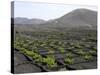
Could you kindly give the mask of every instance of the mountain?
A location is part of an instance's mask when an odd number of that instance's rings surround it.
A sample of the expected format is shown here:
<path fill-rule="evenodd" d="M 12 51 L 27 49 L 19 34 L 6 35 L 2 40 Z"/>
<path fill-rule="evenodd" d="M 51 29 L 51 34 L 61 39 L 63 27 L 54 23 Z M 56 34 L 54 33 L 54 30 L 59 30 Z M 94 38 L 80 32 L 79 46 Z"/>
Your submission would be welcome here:
<path fill-rule="evenodd" d="M 66 28 L 71 27 L 78 27 L 91 28 L 96 28 L 97 26 L 97 12 L 95 11 L 90 10 L 86 9 L 77 9 L 70 12 L 71 13 L 66 14 L 63 16 L 57 19 L 50 21 L 49 21 L 44 24 L 41 24 L 45 26 L 56 27 L 68 27 Z"/>
<path fill-rule="evenodd" d="M 57 21 L 62 23 L 63 24 L 69 24 L 73 26 L 96 26 L 97 24 L 97 12 L 91 10 L 85 9 L 78 9 L 74 10 L 71 12 L 65 15 L 58 19 L 57 20 Z"/>
<path fill-rule="evenodd" d="M 45 20 L 39 19 L 34 19 L 22 18 L 18 17 L 14 19 L 14 24 L 21 24 L 23 25 L 26 24 L 24 25 L 29 24 L 40 24 L 45 23 Z"/>
<path fill-rule="evenodd" d="M 16 18 L 14 19 L 15 25 L 17 24 L 21 24 L 15 27 L 22 29 L 39 30 L 51 30 L 60 29 L 58 30 L 71 29 L 69 28 L 74 29 L 72 28 L 77 29 L 97 29 L 97 13 L 98 12 L 87 9 L 78 9 L 74 10 L 70 12 L 59 18 L 52 20 L 46 21 L 39 19 L 34 19 L 20 18 Z M 31 24 L 30 26 L 28 25 Z"/>

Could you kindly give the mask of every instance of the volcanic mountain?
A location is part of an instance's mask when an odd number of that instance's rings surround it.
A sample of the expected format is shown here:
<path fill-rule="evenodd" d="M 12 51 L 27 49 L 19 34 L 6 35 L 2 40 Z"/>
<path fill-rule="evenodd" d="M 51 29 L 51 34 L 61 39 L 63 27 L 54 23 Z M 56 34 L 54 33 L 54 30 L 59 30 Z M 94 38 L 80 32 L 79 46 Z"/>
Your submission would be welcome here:
<path fill-rule="evenodd" d="M 67 28 L 65 29 L 74 28 L 84 28 L 88 29 L 86 28 L 91 29 L 96 29 L 97 27 L 97 13 L 98 12 L 87 9 L 77 9 L 75 10 L 74 10 L 70 12 L 59 18 L 53 20 L 47 21 L 46 21 L 39 19 L 34 19 L 20 18 L 16 18 L 14 19 L 15 25 L 18 24 L 25 24 L 24 27 L 25 29 L 25 26 L 29 28 L 34 29 L 34 28 L 45 29 L 49 29 L 47 28 L 52 29 L 57 28 L 55 29 L 60 28 Z M 28 24 L 31 24 L 30 28 L 28 25 Z"/>
<path fill-rule="evenodd" d="M 57 19 L 53 20 L 49 22 L 47 22 L 44 24 L 42 25 L 53 27 L 60 27 L 58 26 L 63 27 L 84 27 L 88 28 L 86 27 L 91 28 L 96 28 L 97 26 L 97 12 L 95 11 L 90 10 L 86 9 L 77 9 L 70 12 L 71 13 L 66 14 L 63 16 Z"/>

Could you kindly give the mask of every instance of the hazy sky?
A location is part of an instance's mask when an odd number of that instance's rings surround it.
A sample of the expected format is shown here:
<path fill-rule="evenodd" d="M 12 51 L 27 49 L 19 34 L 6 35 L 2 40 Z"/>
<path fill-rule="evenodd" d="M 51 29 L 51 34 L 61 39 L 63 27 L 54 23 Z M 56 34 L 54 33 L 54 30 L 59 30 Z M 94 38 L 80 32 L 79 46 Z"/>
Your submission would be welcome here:
<path fill-rule="evenodd" d="M 14 7 L 14 16 L 16 17 L 20 17 L 33 18 L 37 18 L 46 20 L 58 18 L 68 13 L 69 12 L 78 8 L 83 8 L 90 9 L 96 11 L 97 11 L 97 7 L 95 6 L 90 6 L 76 5 L 70 5 L 56 4 L 42 3 L 38 3 L 28 2 L 16 1 Z"/>

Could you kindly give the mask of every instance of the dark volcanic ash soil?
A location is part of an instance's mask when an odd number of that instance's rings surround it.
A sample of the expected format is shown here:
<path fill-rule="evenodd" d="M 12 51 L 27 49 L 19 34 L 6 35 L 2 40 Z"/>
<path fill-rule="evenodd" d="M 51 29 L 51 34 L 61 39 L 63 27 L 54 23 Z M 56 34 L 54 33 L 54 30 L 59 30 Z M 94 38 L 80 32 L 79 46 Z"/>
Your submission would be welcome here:
<path fill-rule="evenodd" d="M 34 72 L 32 73 L 37 72 L 41 72 L 41 69 L 33 64 L 29 61 L 27 59 L 24 55 L 19 52 L 14 50 L 14 73 L 30 73 Z"/>

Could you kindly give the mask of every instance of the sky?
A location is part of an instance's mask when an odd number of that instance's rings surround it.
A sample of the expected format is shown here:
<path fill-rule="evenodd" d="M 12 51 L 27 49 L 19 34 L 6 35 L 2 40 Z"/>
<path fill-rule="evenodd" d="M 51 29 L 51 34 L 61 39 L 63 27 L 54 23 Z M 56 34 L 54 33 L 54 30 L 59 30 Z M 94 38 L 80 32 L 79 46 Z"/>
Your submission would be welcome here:
<path fill-rule="evenodd" d="M 71 5 L 67 4 L 69 5 L 65 4 L 57 4 L 43 3 L 38 3 L 34 2 L 36 3 L 30 2 L 16 1 L 15 0 L 14 7 L 14 16 L 17 17 L 23 17 L 31 19 L 34 18 L 46 20 L 50 20 L 58 18 L 72 11 L 73 10 L 80 8 L 84 8 L 92 10 L 97 11 L 97 7 L 95 6 L 80 5 Z"/>

